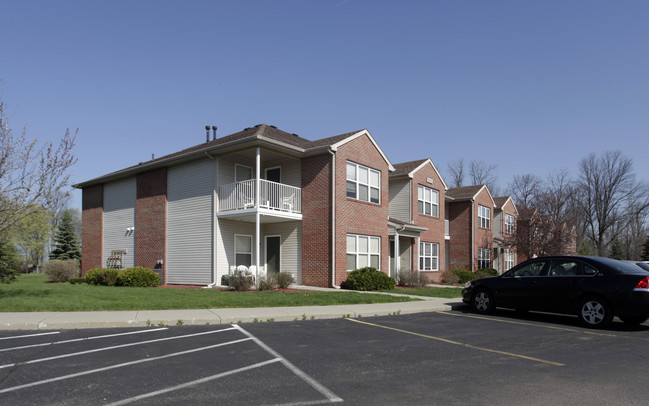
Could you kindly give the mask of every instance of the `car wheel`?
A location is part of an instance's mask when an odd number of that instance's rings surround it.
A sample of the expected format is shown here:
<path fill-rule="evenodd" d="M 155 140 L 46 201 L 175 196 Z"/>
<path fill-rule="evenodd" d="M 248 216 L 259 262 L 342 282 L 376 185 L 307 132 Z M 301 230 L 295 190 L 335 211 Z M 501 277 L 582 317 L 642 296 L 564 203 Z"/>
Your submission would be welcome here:
<path fill-rule="evenodd" d="M 587 327 L 592 328 L 604 328 L 613 320 L 613 313 L 609 304 L 604 300 L 598 297 L 588 297 L 580 302 L 578 313 L 578 317 L 581 323 Z"/>
<path fill-rule="evenodd" d="M 649 320 L 649 316 L 630 316 L 625 317 L 620 317 L 620 318 L 625 324 L 630 325 L 638 325 L 644 323 L 648 318 Z"/>
<path fill-rule="evenodd" d="M 494 300 L 492 294 L 488 290 L 484 289 L 479 289 L 473 296 L 471 303 L 473 308 L 475 312 L 482 314 L 487 314 L 492 313 L 495 307 Z"/>

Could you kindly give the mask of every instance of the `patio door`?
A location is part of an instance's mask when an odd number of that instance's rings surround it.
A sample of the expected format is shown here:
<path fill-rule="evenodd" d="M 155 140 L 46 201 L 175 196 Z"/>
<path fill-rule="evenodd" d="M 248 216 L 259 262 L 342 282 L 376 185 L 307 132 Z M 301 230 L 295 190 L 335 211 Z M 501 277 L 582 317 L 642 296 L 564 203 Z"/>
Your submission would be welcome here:
<path fill-rule="evenodd" d="M 266 266 L 266 270 L 269 274 L 272 273 L 276 273 L 280 272 L 281 264 L 281 238 L 278 234 L 277 236 L 265 236 L 265 248 Z"/>

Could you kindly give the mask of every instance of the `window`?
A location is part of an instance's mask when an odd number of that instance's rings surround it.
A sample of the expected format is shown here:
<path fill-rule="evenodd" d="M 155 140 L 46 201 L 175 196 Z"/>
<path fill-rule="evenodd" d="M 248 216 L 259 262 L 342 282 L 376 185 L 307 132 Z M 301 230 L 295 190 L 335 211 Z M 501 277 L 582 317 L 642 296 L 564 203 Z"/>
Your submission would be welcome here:
<path fill-rule="evenodd" d="M 488 248 L 479 248 L 478 251 L 478 268 L 480 269 L 487 268 L 491 268 L 490 253 L 490 249 Z"/>
<path fill-rule="evenodd" d="M 538 260 L 526 265 L 519 268 L 512 272 L 510 276 L 518 277 L 537 276 L 545 276 L 544 270 L 546 266 L 547 262 L 546 260 Z"/>
<path fill-rule="evenodd" d="M 505 214 L 505 233 L 510 235 L 514 234 L 514 216 L 507 214 Z"/>
<path fill-rule="evenodd" d="M 251 167 L 238 164 L 235 164 L 235 182 L 238 182 L 252 179 L 253 177 L 253 172 Z"/>
<path fill-rule="evenodd" d="M 424 186 L 418 185 L 418 210 L 419 214 L 427 215 L 435 217 L 438 217 L 439 197 L 439 193 L 435 190 Z"/>
<path fill-rule="evenodd" d="M 514 265 L 514 260 L 515 262 L 514 256 L 514 252 L 512 251 L 507 250 L 506 252 L 505 250 L 505 270 L 507 270 L 511 269 Z"/>
<path fill-rule="evenodd" d="M 478 211 L 479 227 L 489 229 L 490 227 L 490 208 L 480 205 L 479 204 Z"/>
<path fill-rule="evenodd" d="M 435 271 L 439 270 L 438 264 L 439 260 L 439 244 L 436 243 L 420 242 L 419 251 L 419 271 Z"/>
<path fill-rule="evenodd" d="M 248 235 L 235 235 L 235 266 L 244 265 L 250 267 L 252 263 L 252 236 Z"/>
<path fill-rule="evenodd" d="M 380 237 L 347 234 L 347 270 L 349 271 L 369 266 L 380 270 Z"/>
<path fill-rule="evenodd" d="M 357 164 L 351 162 L 347 162 L 347 181 L 346 183 L 347 197 L 378 204 L 380 201 L 380 172 L 376 170 Z"/>

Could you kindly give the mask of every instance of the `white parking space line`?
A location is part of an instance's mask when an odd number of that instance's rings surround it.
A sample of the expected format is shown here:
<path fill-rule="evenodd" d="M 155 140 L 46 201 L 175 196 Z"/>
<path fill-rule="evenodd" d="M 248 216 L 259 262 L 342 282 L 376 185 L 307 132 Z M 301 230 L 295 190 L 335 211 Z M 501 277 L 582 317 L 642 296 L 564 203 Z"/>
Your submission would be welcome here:
<path fill-rule="evenodd" d="M 181 384 L 160 390 L 152 392 L 121 400 L 120 401 L 108 404 L 105 406 L 116 406 L 123 405 L 144 399 L 160 395 L 188 387 L 208 382 L 238 373 L 243 372 L 278 362 L 282 362 L 277 357 L 266 361 L 239 368 L 203 378 Z"/>
<path fill-rule="evenodd" d="M 160 342 L 172 340 L 188 338 L 234 330 L 234 327 L 224 329 L 198 333 L 156 339 L 136 342 L 105 347 L 97 348 L 89 350 L 66 354 L 22 362 L 2 365 L 0 365 L 0 369 L 13 367 L 17 365 L 24 365 L 37 363 L 70 357 L 78 356 L 93 353 L 140 345 Z"/>
<path fill-rule="evenodd" d="M 16 386 L 3 389 L 0 390 L 0 394 L 50 383 L 92 374 L 144 363 L 193 353 L 229 345 L 236 344 L 243 342 L 250 341 L 252 338 L 244 338 L 223 343 L 177 352 L 156 357 L 146 358 L 114 365 L 81 372 L 70 374 Z"/>
<path fill-rule="evenodd" d="M 35 344 L 15 347 L 7 348 L 0 349 L 0 352 L 2 352 L 23 349 L 37 347 L 42 346 L 46 346 L 71 343 L 76 342 L 91 340 L 129 335 L 139 334 L 143 333 L 156 332 L 169 329 L 165 327 L 163 328 L 151 329 L 143 330 L 132 332 L 119 333 L 107 335 L 96 336 L 65 340 Z"/>
<path fill-rule="evenodd" d="M 255 343 L 279 360 L 286 367 L 299 377 L 310 385 L 328 399 L 328 401 L 332 403 L 337 402 L 342 402 L 343 400 L 328 389 L 323 385 L 318 382 L 282 356 L 264 343 L 253 335 L 235 323 L 233 327 L 240 331 L 245 335 L 252 339 Z"/>
<path fill-rule="evenodd" d="M 0 341 L 1 340 L 17 339 L 24 338 L 33 337 L 49 335 L 60 334 L 60 333 L 61 332 L 58 331 L 54 332 L 49 332 L 33 334 L 24 335 L 18 336 L 0 337 Z"/>

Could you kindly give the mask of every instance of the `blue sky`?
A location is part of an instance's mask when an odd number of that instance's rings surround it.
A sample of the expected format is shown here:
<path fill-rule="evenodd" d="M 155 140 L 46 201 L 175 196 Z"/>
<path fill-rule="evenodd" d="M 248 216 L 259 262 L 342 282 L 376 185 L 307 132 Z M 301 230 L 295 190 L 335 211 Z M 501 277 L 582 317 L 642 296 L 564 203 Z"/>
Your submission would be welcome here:
<path fill-rule="evenodd" d="M 312 140 L 367 128 L 393 163 L 430 157 L 444 175 L 448 162 L 480 160 L 496 164 L 499 183 L 503 189 L 515 174 L 533 173 L 542 177 L 563 167 L 576 176 L 578 161 L 590 153 L 619 149 L 632 160 L 638 177 L 649 180 L 649 1 L 552 1 L 379 1 L 375 0 L 287 1 L 66 1 L 0 0 L 0 96 L 8 108 L 10 123 L 16 132 L 26 125 L 28 137 L 56 141 L 69 129 L 79 128 L 72 182 L 80 182 L 205 141 L 205 125 L 218 125 L 220 137 L 262 122 Z M 80 192 L 74 192 L 73 207 L 80 207 Z"/>

